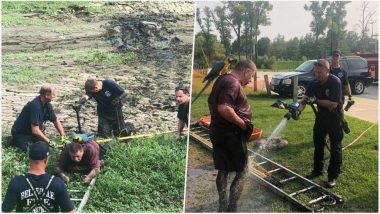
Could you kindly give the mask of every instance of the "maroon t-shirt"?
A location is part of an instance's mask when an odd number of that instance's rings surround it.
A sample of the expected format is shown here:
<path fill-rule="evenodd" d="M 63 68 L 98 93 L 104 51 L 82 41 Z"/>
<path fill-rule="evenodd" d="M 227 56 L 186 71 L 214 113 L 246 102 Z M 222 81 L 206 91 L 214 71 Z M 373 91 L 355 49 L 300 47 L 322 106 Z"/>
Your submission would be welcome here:
<path fill-rule="evenodd" d="M 100 166 L 99 153 L 100 155 L 99 145 L 92 139 L 91 138 L 88 142 L 83 145 L 83 148 L 84 152 L 81 161 L 77 162 L 73 161 L 70 157 L 67 147 L 64 147 L 56 164 L 56 167 L 59 167 L 65 171 L 73 172 L 77 172 L 88 173 L 93 169 L 101 167 Z"/>
<path fill-rule="evenodd" d="M 250 105 L 248 104 L 247 97 L 245 94 L 242 86 L 237 78 L 231 74 L 226 74 L 222 76 L 215 82 L 208 100 L 209 109 L 211 114 L 211 128 L 219 130 L 232 129 L 238 126 L 224 119 L 219 113 L 217 109 L 218 105 L 224 104 L 234 109 L 235 113 L 242 119 L 247 122 L 251 122 L 252 114 Z"/>

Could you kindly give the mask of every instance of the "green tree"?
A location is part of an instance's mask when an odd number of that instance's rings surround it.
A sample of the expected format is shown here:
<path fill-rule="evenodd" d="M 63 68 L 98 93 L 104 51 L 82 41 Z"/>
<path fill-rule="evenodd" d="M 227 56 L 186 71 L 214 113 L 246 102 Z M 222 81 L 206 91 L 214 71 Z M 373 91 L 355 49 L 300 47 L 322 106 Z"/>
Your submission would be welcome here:
<path fill-rule="evenodd" d="M 345 38 L 345 32 L 346 34 L 345 28 L 347 24 L 347 23 L 344 19 L 347 13 L 345 6 L 350 2 L 344 1 L 332 1 L 334 2 L 329 2 L 329 4 L 326 10 L 326 15 L 328 22 L 328 34 L 327 32 L 326 42 L 330 42 L 330 53 L 327 54 L 331 54 L 334 49 L 339 49 L 343 43 L 342 44 L 342 39 Z"/>
<path fill-rule="evenodd" d="M 241 58 L 241 33 L 243 21 L 243 16 L 245 8 L 244 7 L 243 2 L 237 1 L 230 1 L 232 2 L 228 2 L 227 4 L 229 11 L 228 17 L 227 20 L 230 25 L 233 29 L 234 30 L 237 37 L 237 48 L 235 49 L 237 52 L 239 61 Z"/>
<path fill-rule="evenodd" d="M 225 49 L 225 54 L 226 56 L 230 54 L 231 52 L 231 38 L 230 26 L 227 20 L 227 16 L 226 11 L 227 10 L 226 3 L 223 3 L 223 7 L 219 6 L 217 6 L 211 14 L 213 19 L 214 24 L 219 33 L 221 42 L 224 45 Z"/>
<path fill-rule="evenodd" d="M 328 5 L 327 1 L 320 2 L 316 1 L 312 1 L 310 5 L 304 4 L 304 9 L 308 11 L 311 11 L 313 18 L 312 22 L 310 24 L 311 31 L 313 32 L 315 39 L 315 47 L 318 48 L 314 51 L 317 51 L 319 55 L 321 51 L 320 49 L 319 38 L 325 34 L 324 32 L 326 29 L 327 25 L 327 21 L 325 13 L 326 13 L 326 9 Z"/>
<path fill-rule="evenodd" d="M 264 38 L 260 38 L 257 43 L 257 52 L 259 56 L 263 56 L 268 54 L 269 53 L 270 43 L 271 42 L 269 38 L 267 37 L 262 37 Z"/>
<path fill-rule="evenodd" d="M 212 34 L 208 35 L 206 35 L 203 33 L 199 33 L 195 35 L 194 60 L 194 68 L 208 68 L 212 66 L 215 62 L 224 58 L 225 49 L 224 48 L 223 44 L 222 44 L 217 40 L 217 36 Z M 212 54 L 211 55 L 209 59 L 204 52 L 204 48 L 206 45 L 206 38 L 210 38 L 210 43 L 213 50 Z"/>
<path fill-rule="evenodd" d="M 204 52 L 208 59 L 210 59 L 212 54 L 214 50 L 212 49 L 211 40 L 211 31 L 212 33 L 211 26 L 211 11 L 209 7 L 205 7 L 203 11 L 204 11 L 205 17 L 203 18 L 201 18 L 201 13 L 199 8 L 197 8 L 196 13 L 196 18 L 197 22 L 200 27 L 202 32 L 205 37 L 205 47 L 203 47 Z"/>

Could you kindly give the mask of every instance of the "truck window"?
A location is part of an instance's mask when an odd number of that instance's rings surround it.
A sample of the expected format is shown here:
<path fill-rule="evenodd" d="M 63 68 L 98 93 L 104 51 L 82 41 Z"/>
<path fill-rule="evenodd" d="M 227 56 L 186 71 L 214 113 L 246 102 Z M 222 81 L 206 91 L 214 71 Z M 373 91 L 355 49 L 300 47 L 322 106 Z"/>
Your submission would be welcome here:
<path fill-rule="evenodd" d="M 340 66 L 346 71 L 348 72 L 348 65 L 346 60 L 341 60 L 340 62 Z"/>
<path fill-rule="evenodd" d="M 351 68 L 352 69 L 367 69 L 368 67 L 367 62 L 365 60 L 359 59 L 352 59 L 350 60 Z"/>

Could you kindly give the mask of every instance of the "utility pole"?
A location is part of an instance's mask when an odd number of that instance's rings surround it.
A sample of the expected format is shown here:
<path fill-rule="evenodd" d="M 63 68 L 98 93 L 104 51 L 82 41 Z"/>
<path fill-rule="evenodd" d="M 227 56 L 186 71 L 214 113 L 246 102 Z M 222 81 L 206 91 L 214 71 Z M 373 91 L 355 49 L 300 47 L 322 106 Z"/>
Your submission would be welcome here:
<path fill-rule="evenodd" d="M 371 39 L 373 39 L 373 27 L 374 21 L 371 21 L 370 23 L 372 27 L 371 35 Z"/>

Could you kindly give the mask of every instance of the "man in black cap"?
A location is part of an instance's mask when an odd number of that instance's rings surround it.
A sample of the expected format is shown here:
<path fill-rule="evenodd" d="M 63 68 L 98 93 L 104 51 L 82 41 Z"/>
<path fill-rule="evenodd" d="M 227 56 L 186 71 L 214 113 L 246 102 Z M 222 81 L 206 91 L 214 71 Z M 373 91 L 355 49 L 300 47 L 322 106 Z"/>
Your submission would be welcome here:
<path fill-rule="evenodd" d="M 330 68 L 330 73 L 336 76 L 341 80 L 342 86 L 342 93 L 343 105 L 344 103 L 344 95 L 347 95 L 349 99 L 348 102 L 354 103 L 352 96 L 350 85 L 348 79 L 348 74 L 340 65 L 340 61 L 342 54 L 339 50 L 334 50 L 332 54 L 332 64 Z"/>
<path fill-rule="evenodd" d="M 46 143 L 42 141 L 38 141 L 29 147 L 29 168 L 28 172 L 22 175 L 16 176 L 12 179 L 8 187 L 2 206 L 2 212 L 11 212 L 16 205 L 16 212 L 25 212 L 29 213 L 34 212 L 76 212 L 76 210 L 71 202 L 66 188 L 63 181 L 59 178 L 51 175 L 45 172 L 49 157 L 48 156 L 53 152 Z"/>

